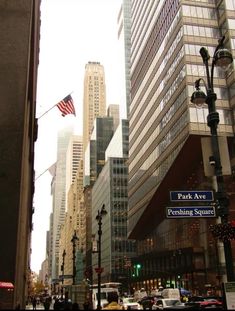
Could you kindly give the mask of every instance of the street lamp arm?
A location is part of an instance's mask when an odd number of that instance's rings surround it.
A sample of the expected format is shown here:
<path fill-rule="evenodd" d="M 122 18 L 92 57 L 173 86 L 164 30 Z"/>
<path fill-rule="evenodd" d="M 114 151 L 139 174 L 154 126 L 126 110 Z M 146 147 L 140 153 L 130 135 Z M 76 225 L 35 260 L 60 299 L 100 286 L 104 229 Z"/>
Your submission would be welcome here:
<path fill-rule="evenodd" d="M 210 93 L 214 93 L 213 78 L 214 80 L 214 68 L 216 64 L 218 61 L 218 55 L 217 53 L 218 51 L 223 49 L 224 48 L 224 44 L 225 36 L 224 36 L 218 40 L 218 45 L 217 45 L 213 55 L 211 67 L 211 74 L 209 71 L 209 62 L 210 56 L 208 50 L 204 47 L 201 48 L 199 52 L 203 60 L 203 62 L 206 68 L 206 72 L 208 89 L 207 91 Z"/>
<path fill-rule="evenodd" d="M 195 83 L 195 88 L 196 90 L 200 90 L 200 82 L 202 81 L 205 87 L 207 92 L 208 92 L 208 88 L 206 83 L 204 79 L 202 78 L 200 78 L 196 80 Z"/>
<path fill-rule="evenodd" d="M 210 76 L 209 67 L 209 62 L 210 56 L 207 49 L 204 47 L 202 47 L 199 51 L 206 69 L 207 83 L 207 92 L 213 92 L 213 84 L 212 80 L 214 69 L 214 60 L 213 58 L 211 69 L 211 74 Z"/>

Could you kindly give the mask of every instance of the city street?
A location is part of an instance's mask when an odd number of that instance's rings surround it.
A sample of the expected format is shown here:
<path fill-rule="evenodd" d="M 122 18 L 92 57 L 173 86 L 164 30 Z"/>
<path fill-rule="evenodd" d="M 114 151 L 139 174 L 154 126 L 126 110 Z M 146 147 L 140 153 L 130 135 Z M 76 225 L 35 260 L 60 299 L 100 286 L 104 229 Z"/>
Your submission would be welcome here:
<path fill-rule="evenodd" d="M 36 309 L 37 310 L 45 310 L 43 304 L 37 304 Z M 33 307 L 31 303 L 26 306 L 26 310 L 33 310 Z M 53 302 L 50 307 L 50 310 L 53 310 Z"/>

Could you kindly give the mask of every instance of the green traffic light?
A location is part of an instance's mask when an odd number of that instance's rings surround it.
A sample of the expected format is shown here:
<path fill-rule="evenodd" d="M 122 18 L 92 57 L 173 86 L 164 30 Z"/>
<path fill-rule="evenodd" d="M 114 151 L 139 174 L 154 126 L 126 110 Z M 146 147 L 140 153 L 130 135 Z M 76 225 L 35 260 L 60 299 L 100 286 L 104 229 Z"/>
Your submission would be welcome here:
<path fill-rule="evenodd" d="M 142 267 L 141 264 L 137 264 L 136 266 L 138 270 L 139 269 Z"/>

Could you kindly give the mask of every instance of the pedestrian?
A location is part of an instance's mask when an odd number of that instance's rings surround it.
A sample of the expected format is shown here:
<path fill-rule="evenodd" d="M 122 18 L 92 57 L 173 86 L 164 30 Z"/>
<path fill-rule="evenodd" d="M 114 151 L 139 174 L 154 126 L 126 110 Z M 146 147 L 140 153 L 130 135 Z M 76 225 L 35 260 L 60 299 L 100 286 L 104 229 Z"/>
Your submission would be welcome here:
<path fill-rule="evenodd" d="M 118 296 L 117 292 L 108 292 L 107 296 L 108 304 L 106 307 L 102 308 L 104 310 L 122 310 L 124 309 L 123 306 L 121 306 L 118 302 Z"/>
<path fill-rule="evenodd" d="M 90 304 L 88 300 L 86 300 L 83 304 L 84 311 L 85 310 L 90 310 Z"/>
<path fill-rule="evenodd" d="M 62 309 L 67 310 L 72 310 L 72 303 L 71 299 L 69 299 L 65 301 L 64 304 L 64 308 Z"/>
<path fill-rule="evenodd" d="M 32 302 L 33 310 L 36 310 L 37 302 L 36 298 L 34 296 Z"/>
<path fill-rule="evenodd" d="M 50 308 L 50 302 L 49 298 L 46 298 L 45 302 L 44 303 L 44 308 L 45 310 L 49 310 Z"/>
<path fill-rule="evenodd" d="M 74 302 L 72 305 L 72 310 L 80 310 L 79 305 L 77 302 Z"/>
<path fill-rule="evenodd" d="M 55 298 L 55 301 L 53 307 L 54 310 L 60 310 L 60 306 L 59 299 L 57 298 Z"/>

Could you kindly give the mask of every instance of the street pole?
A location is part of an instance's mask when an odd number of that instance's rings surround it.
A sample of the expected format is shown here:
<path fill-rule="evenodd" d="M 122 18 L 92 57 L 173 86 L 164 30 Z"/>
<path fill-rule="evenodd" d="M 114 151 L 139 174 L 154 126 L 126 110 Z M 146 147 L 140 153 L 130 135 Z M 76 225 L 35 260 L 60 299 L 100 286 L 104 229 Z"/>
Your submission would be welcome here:
<path fill-rule="evenodd" d="M 215 50 L 213 57 L 211 69 L 211 75 L 209 71 L 209 61 L 210 57 L 206 48 L 202 47 L 200 50 L 200 54 L 203 60 L 203 62 L 206 68 L 207 83 L 201 78 L 195 81 L 195 85 L 196 91 L 192 94 L 191 101 L 192 102 L 197 105 L 201 105 L 205 102 L 208 107 L 207 125 L 210 127 L 211 137 L 212 155 L 210 158 L 210 162 L 214 167 L 214 173 L 216 177 L 217 186 L 215 198 L 216 198 L 217 210 L 217 216 L 219 216 L 221 220 L 221 224 L 226 226 L 228 224 L 229 206 L 229 199 L 225 190 L 225 184 L 223 176 L 222 169 L 219 147 L 217 128 L 219 121 L 219 114 L 216 110 L 216 106 L 215 104 L 217 97 L 214 91 L 213 83 L 214 73 L 214 66 L 217 65 L 223 66 L 228 65 L 233 62 L 233 59 L 231 53 L 223 47 L 224 36 L 219 42 Z M 227 277 L 227 281 L 234 281 L 234 276 L 233 265 L 232 250 L 229 236 L 224 236 L 223 241 Z M 206 88 L 206 94 L 200 90 L 200 82 L 203 81 Z M 218 230 L 218 225 L 214 225 L 215 231 Z"/>
<path fill-rule="evenodd" d="M 61 294 L 62 299 L 63 297 L 63 291 L 64 277 L 64 264 L 66 253 L 66 252 L 64 249 L 62 256 L 62 263 L 61 267 L 62 275 L 62 279 Z"/>
<path fill-rule="evenodd" d="M 76 266 L 75 262 L 76 258 L 76 242 L 78 239 L 77 235 L 76 234 L 76 230 L 74 230 L 74 233 L 71 240 L 73 248 L 72 252 L 73 256 L 72 258 L 73 264 L 73 283 L 71 284 L 75 285 L 76 270 Z"/>
<path fill-rule="evenodd" d="M 98 223 L 98 255 L 98 276 L 97 274 L 98 282 L 98 302 L 97 309 L 100 310 L 101 308 L 101 302 L 100 304 L 101 296 L 101 270 L 100 272 L 101 266 L 101 237 L 102 233 L 101 229 L 102 223 L 101 219 L 103 219 L 100 216 Z"/>
<path fill-rule="evenodd" d="M 97 299 L 98 297 L 97 306 L 97 310 L 101 310 L 101 275 L 102 271 L 101 262 L 101 245 L 102 227 L 102 217 L 106 215 L 107 213 L 106 209 L 105 211 L 105 206 L 104 203 L 100 211 L 99 209 L 96 218 L 96 219 L 98 223 L 98 261 L 97 278 L 98 284 Z"/>

